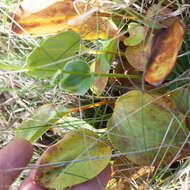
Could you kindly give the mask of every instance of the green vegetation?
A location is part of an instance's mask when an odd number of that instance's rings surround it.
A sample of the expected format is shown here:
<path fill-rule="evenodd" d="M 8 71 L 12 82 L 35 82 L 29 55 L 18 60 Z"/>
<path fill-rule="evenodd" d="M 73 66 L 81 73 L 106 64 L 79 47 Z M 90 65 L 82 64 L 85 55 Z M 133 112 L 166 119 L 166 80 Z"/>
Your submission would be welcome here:
<path fill-rule="evenodd" d="M 12 13 L 20 1 L 10 0 L 0 2 L 0 109 L 0 138 L 2 147 L 11 141 L 14 136 L 24 138 L 34 145 L 34 155 L 30 164 L 34 164 L 40 157 L 40 164 L 49 164 L 50 167 L 41 168 L 42 173 L 36 172 L 36 181 L 49 188 L 63 188 L 84 182 L 91 179 L 106 167 L 108 163 L 112 164 L 113 176 L 108 185 L 109 188 L 138 189 L 143 186 L 152 189 L 182 189 L 189 180 L 189 157 L 190 107 L 190 85 L 189 81 L 190 61 L 190 6 L 188 1 L 160 1 L 155 7 L 151 2 L 136 0 L 127 5 L 126 1 L 119 0 L 111 1 L 104 6 L 100 7 L 101 11 L 93 13 L 96 20 L 93 32 L 98 35 L 96 39 L 87 39 L 82 37 L 93 31 L 84 24 L 84 35 L 80 35 L 74 28 L 57 33 L 59 34 L 34 36 L 28 35 L 19 35 L 13 32 L 11 28 L 15 21 Z M 154 40 L 155 33 L 169 27 L 176 19 L 185 24 L 185 35 L 180 40 L 182 45 L 177 57 L 175 65 L 168 76 L 164 76 L 164 83 L 155 86 L 146 82 L 145 73 L 152 49 L 160 48 L 150 46 Z M 101 26 L 108 22 L 109 18 L 118 30 L 109 36 L 109 29 L 107 36 L 99 39 L 98 34 L 102 33 Z M 15 189 L 21 182 L 28 170 L 25 170 L 11 188 Z M 160 39 L 171 40 L 175 44 L 172 34 L 166 37 L 161 35 Z M 142 175 L 134 177 L 140 168 L 147 168 Z M 106 17 L 105 23 L 97 22 L 102 17 Z M 90 4 L 90 9 L 95 8 Z M 170 45 L 166 48 L 172 49 Z M 88 19 L 84 20 L 88 24 Z"/>

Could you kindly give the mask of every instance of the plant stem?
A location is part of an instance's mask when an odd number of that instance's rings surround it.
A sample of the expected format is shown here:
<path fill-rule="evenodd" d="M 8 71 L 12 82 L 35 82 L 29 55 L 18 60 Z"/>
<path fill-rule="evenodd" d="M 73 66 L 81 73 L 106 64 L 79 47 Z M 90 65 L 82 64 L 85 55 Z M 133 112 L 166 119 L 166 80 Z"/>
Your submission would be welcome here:
<path fill-rule="evenodd" d="M 92 104 L 86 105 L 79 107 L 74 108 L 67 112 L 67 114 L 74 112 L 76 112 L 80 110 L 85 110 L 90 108 L 97 107 L 107 104 L 113 104 L 116 102 L 113 100 L 107 100 L 106 99 L 102 100 L 101 102 L 99 102 Z"/>

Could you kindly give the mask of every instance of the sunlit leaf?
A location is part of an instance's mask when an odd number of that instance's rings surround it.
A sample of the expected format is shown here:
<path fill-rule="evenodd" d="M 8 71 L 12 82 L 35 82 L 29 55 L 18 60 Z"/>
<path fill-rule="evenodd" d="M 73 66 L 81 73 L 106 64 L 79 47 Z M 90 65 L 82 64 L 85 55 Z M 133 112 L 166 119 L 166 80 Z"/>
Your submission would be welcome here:
<path fill-rule="evenodd" d="M 72 131 L 70 130 L 76 130 L 82 128 L 88 129 L 92 131 L 97 132 L 98 130 L 96 129 L 91 125 L 85 121 L 81 119 L 74 117 L 64 116 L 66 117 L 63 117 L 56 123 L 60 125 L 59 129 L 63 131 L 65 130 L 69 131 L 68 130 Z"/>
<path fill-rule="evenodd" d="M 59 142 L 54 145 L 48 148 L 42 155 L 38 164 L 43 164 L 59 162 L 71 161 L 71 163 L 67 165 L 58 167 L 52 166 L 46 167 L 36 170 L 36 173 L 34 175 L 34 179 L 36 183 L 46 187 L 53 188 L 61 188 L 78 184 L 93 178 L 105 168 L 109 162 L 110 158 L 111 157 L 107 157 L 99 159 L 98 160 L 98 156 L 111 155 L 111 148 L 103 141 L 93 132 L 87 129 L 80 129 L 75 131 L 67 133 Z M 74 162 L 74 160 L 80 160 L 83 159 L 85 160 L 78 162 Z M 97 159 L 89 159 L 92 157 L 97 157 Z"/>
<path fill-rule="evenodd" d="M 19 6 L 15 17 L 16 25 L 14 22 L 12 29 L 15 33 L 20 34 L 40 35 L 49 34 L 53 34 L 61 32 L 66 30 L 71 29 L 80 34 L 84 38 L 104 38 L 108 36 L 113 35 L 115 31 L 108 18 L 104 18 L 95 14 L 87 15 L 86 14 L 85 19 L 81 20 L 74 25 L 69 24 L 69 20 L 76 18 L 79 16 L 75 9 L 73 4 L 73 0 L 43 0 L 43 2 L 36 0 L 24 0 Z M 86 3 L 82 2 L 76 3 L 78 11 L 82 14 L 89 10 L 90 10 L 91 6 L 86 6 Z"/>
<path fill-rule="evenodd" d="M 90 74 L 90 68 L 87 63 L 84 62 L 79 60 L 80 61 L 73 61 L 66 63 L 66 65 L 64 67 L 64 71 L 68 71 L 72 73 L 64 73 L 60 82 L 60 88 L 62 88 L 72 92 L 76 92 L 77 93 L 82 94 L 86 93 L 92 84 L 93 82 L 93 78 Z"/>
<path fill-rule="evenodd" d="M 111 40 L 111 41 L 109 40 L 101 43 L 103 43 L 103 52 L 104 53 L 100 54 L 100 59 L 102 66 L 104 70 L 109 70 L 111 66 L 113 60 L 115 56 L 118 46 L 118 41 L 117 39 L 115 40 Z"/>
<path fill-rule="evenodd" d="M 24 138 L 30 142 L 31 143 L 33 143 L 45 133 L 48 129 L 52 128 L 55 122 L 56 121 L 60 119 L 64 114 L 66 115 L 68 110 L 67 108 L 61 105 L 57 106 L 49 105 L 44 105 L 42 106 L 32 114 L 27 117 L 21 124 L 19 128 L 17 128 L 16 133 L 16 137 L 23 138 Z"/>
<path fill-rule="evenodd" d="M 27 59 L 27 63 L 31 70 L 27 73 L 29 74 L 40 77 L 52 77 L 58 70 L 62 70 L 66 62 L 65 59 L 67 59 L 72 56 L 79 50 L 80 44 L 80 36 L 75 32 L 71 30 L 70 31 L 66 31 L 58 34 L 54 36 L 49 37 L 41 41 L 40 46 L 35 48 L 34 49 L 28 57 Z M 53 64 L 51 64 L 57 62 L 55 61 L 59 61 L 59 63 Z"/>
<path fill-rule="evenodd" d="M 110 69 L 112 63 L 115 56 L 115 52 L 117 51 L 118 45 L 118 40 L 113 40 L 109 41 L 103 42 L 102 54 L 101 52 L 100 55 L 97 56 L 96 60 L 92 63 L 90 68 L 91 70 L 91 72 L 102 73 L 109 73 L 109 69 Z M 91 88 L 91 89 L 95 94 L 100 95 L 103 93 L 108 81 L 108 77 L 100 77 L 96 76 L 94 80 L 94 84 Z"/>
<path fill-rule="evenodd" d="M 85 120 L 77 118 L 78 117 L 63 116 L 65 117 L 63 117 L 59 120 L 56 123 L 56 127 L 52 129 L 53 131 L 54 132 L 60 136 L 64 136 L 68 131 L 71 131 L 83 128 L 88 129 L 94 132 L 98 133 L 102 133 L 104 129 L 103 130 L 101 129 L 97 129 L 95 128 L 87 122 Z M 71 110 L 72 112 L 72 109 Z"/>
<path fill-rule="evenodd" d="M 132 22 L 128 25 L 128 29 L 129 37 L 125 38 L 124 43 L 127 46 L 135 46 L 141 43 L 145 36 L 145 31 L 143 26 L 137 23 L 133 22 Z"/>
<path fill-rule="evenodd" d="M 167 28 L 164 28 L 157 31 L 153 38 L 151 46 L 151 52 L 150 57 L 147 64 L 145 74 L 145 80 L 149 83 L 153 85 L 157 85 L 161 84 L 168 74 L 170 73 L 174 66 L 176 62 L 177 55 L 182 43 L 184 35 L 185 30 L 184 29 L 184 24 L 181 20 L 177 19 L 173 23 L 172 25 Z"/>
<path fill-rule="evenodd" d="M 152 164 L 156 166 L 159 164 L 164 165 L 168 165 L 175 156 L 181 145 L 180 143 L 183 143 L 189 131 L 185 125 L 185 119 L 182 113 L 175 113 L 176 105 L 172 101 L 165 97 L 159 97 L 158 95 L 143 93 L 140 91 L 134 90 L 127 93 L 118 98 L 115 105 L 114 112 L 111 118 L 108 122 L 107 126 L 110 131 L 109 136 L 112 142 L 114 147 L 120 150 L 121 152 L 126 153 L 126 157 L 134 163 L 141 166 L 149 166 Z M 157 151 L 162 143 L 164 137 L 164 147 L 161 148 L 159 152 Z M 154 159 L 156 155 L 156 159 Z"/>
<path fill-rule="evenodd" d="M 91 88 L 92 92 L 95 94 L 100 95 L 104 92 L 105 86 L 106 86 L 108 81 L 108 77 L 98 77 L 98 76 L 94 78 L 94 83 Z M 110 72 L 108 70 L 104 70 L 104 69 L 101 63 L 99 55 L 97 61 L 95 61 L 91 64 L 90 68 L 91 72 L 102 73 L 106 73 Z"/>

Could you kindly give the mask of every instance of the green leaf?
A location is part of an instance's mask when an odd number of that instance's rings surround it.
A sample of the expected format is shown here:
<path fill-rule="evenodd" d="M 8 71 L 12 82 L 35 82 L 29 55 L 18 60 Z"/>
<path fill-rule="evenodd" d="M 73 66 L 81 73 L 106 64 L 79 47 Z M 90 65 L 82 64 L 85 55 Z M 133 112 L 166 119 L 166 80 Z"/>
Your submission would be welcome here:
<path fill-rule="evenodd" d="M 124 153 L 142 151 L 141 153 L 132 154 L 128 154 L 127 158 L 137 165 L 144 166 L 151 165 L 156 155 L 155 165 L 161 164 L 162 166 L 170 163 L 175 156 L 184 141 L 185 140 L 189 130 L 185 127 L 184 117 L 180 112 L 177 116 L 175 112 L 176 108 L 176 105 L 166 97 L 158 98 L 160 96 L 153 94 L 143 93 L 137 90 L 135 90 L 127 93 L 120 97 L 116 102 L 114 112 L 111 118 L 107 124 L 108 129 L 111 130 L 109 136 L 114 146 L 122 152 Z M 170 147 L 161 148 L 159 153 L 158 150 L 166 133 L 167 133 L 164 144 Z M 156 148 L 148 151 L 147 149 L 151 149 L 152 148 Z M 167 129 L 170 125 L 170 130 Z M 173 123 L 172 120 L 173 116 L 174 118 Z"/>
<path fill-rule="evenodd" d="M 180 88 L 178 89 L 177 89 L 171 93 L 171 94 L 167 97 L 171 100 L 176 103 L 177 107 L 178 105 L 178 110 L 184 114 L 187 114 L 187 111 L 189 116 L 190 116 L 189 111 L 190 113 L 190 88 Z"/>
<path fill-rule="evenodd" d="M 70 131 L 71 131 L 82 128 L 88 129 L 94 132 L 99 132 L 103 130 L 101 129 L 97 129 L 93 127 L 93 126 L 89 124 L 85 121 L 81 119 L 74 117 L 65 116 L 61 118 L 56 124 L 60 126 L 56 129 L 59 131 L 59 134 L 63 134 L 69 130 Z"/>
<path fill-rule="evenodd" d="M 128 37 L 124 40 L 124 44 L 127 46 L 135 46 L 141 43 L 144 38 L 145 31 L 143 26 L 137 23 L 133 22 L 131 22 L 128 26 L 129 37 Z"/>
<path fill-rule="evenodd" d="M 64 69 L 64 71 L 67 71 L 71 73 L 64 73 L 59 85 L 61 89 L 62 88 L 65 89 L 71 92 L 79 93 L 80 94 L 85 94 L 88 90 L 93 82 L 93 78 L 90 74 L 90 69 L 88 64 L 82 61 L 78 60 L 74 61 L 72 61 L 65 64 Z"/>
<path fill-rule="evenodd" d="M 3 29 L 5 30 L 7 23 L 7 17 L 9 10 L 10 9 L 5 9 L 5 12 L 3 16 Z"/>
<path fill-rule="evenodd" d="M 113 60 L 115 56 L 115 52 L 117 51 L 118 45 L 118 41 L 117 39 L 115 40 L 111 40 L 110 42 L 110 40 L 103 42 L 103 52 L 104 53 L 100 54 L 100 59 L 102 66 L 104 70 L 109 70 L 111 66 Z"/>
<path fill-rule="evenodd" d="M 102 73 L 108 73 L 114 58 L 117 51 L 118 45 L 118 41 L 117 39 L 115 40 L 109 40 L 105 42 L 103 42 L 103 53 L 97 56 L 96 61 L 95 61 L 92 63 L 90 68 L 91 72 Z M 108 81 L 108 77 L 95 77 L 93 86 L 91 88 L 92 92 L 98 95 L 100 95 L 103 93 Z"/>
<path fill-rule="evenodd" d="M 93 178 L 98 174 L 106 167 L 110 160 L 110 157 L 106 157 L 104 158 L 98 159 L 98 156 L 111 155 L 112 152 L 110 147 L 103 141 L 93 132 L 87 129 L 80 129 L 75 131 L 67 133 L 63 138 L 54 145 L 48 148 L 42 155 L 38 164 L 43 164 L 59 162 L 71 161 L 71 163 L 67 165 L 57 167 L 52 165 L 48 167 L 46 167 L 36 170 L 34 175 L 35 183 L 50 188 L 61 188 L 78 184 Z M 73 161 L 84 159 L 83 161 L 77 162 Z M 89 159 L 92 157 L 97 157 L 97 159 Z"/>
<path fill-rule="evenodd" d="M 52 127 L 54 123 L 60 119 L 60 118 L 68 113 L 68 109 L 61 105 L 57 106 L 51 105 L 43 105 L 37 110 L 22 122 L 20 126 L 16 131 L 16 137 L 23 138 L 24 138 L 33 144 L 39 138 L 50 128 Z"/>
<path fill-rule="evenodd" d="M 26 70 L 27 72 L 28 68 L 28 67 L 19 66 L 13 65 L 8 65 L 10 64 L 0 62 L 0 69 L 9 70 Z"/>
<path fill-rule="evenodd" d="M 56 71 L 63 68 L 66 62 L 67 61 L 61 61 L 74 55 L 79 50 L 80 44 L 80 36 L 75 32 L 71 30 L 70 30 L 58 34 L 54 36 L 51 36 L 41 41 L 40 46 L 35 48 L 34 49 L 28 57 L 27 59 L 27 63 L 30 68 L 29 74 L 32 75 L 40 77 L 52 77 Z M 49 64 L 53 63 L 60 60 L 60 62 L 56 64 L 50 65 L 47 64 Z"/>

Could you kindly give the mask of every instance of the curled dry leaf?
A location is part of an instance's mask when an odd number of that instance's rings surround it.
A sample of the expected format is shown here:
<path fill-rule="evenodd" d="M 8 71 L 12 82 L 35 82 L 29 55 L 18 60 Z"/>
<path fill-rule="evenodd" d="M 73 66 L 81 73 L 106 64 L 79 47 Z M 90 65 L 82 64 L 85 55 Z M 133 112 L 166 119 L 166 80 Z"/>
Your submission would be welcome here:
<path fill-rule="evenodd" d="M 24 0 L 20 5 L 14 18 L 17 23 L 13 23 L 12 29 L 14 33 L 25 35 L 25 34 L 36 35 L 53 34 L 61 32 L 65 30 L 71 29 L 81 34 L 83 38 L 103 38 L 108 36 L 112 36 L 115 32 L 112 24 L 111 26 L 109 19 L 104 17 L 100 17 L 95 14 L 91 14 L 85 17 L 85 20 L 81 20 L 81 22 L 78 22 L 73 26 L 68 23 L 69 20 L 73 19 L 78 17 L 78 14 L 75 9 L 72 0 L 44 0 L 42 4 L 40 0 Z M 81 11 L 80 14 L 91 9 L 89 5 L 89 9 L 85 10 L 86 4 L 84 3 L 77 4 L 77 9 Z M 97 28 L 97 23 L 98 25 L 98 31 Z"/>
<path fill-rule="evenodd" d="M 167 28 L 163 28 L 158 30 L 155 34 L 152 41 L 151 48 L 151 53 L 146 67 L 145 76 L 145 80 L 149 83 L 156 86 L 157 85 L 161 84 L 168 74 L 170 73 L 174 66 L 176 62 L 177 55 L 182 43 L 185 31 L 185 27 L 183 21 L 179 19 L 176 19 L 173 23 L 172 25 Z"/>

